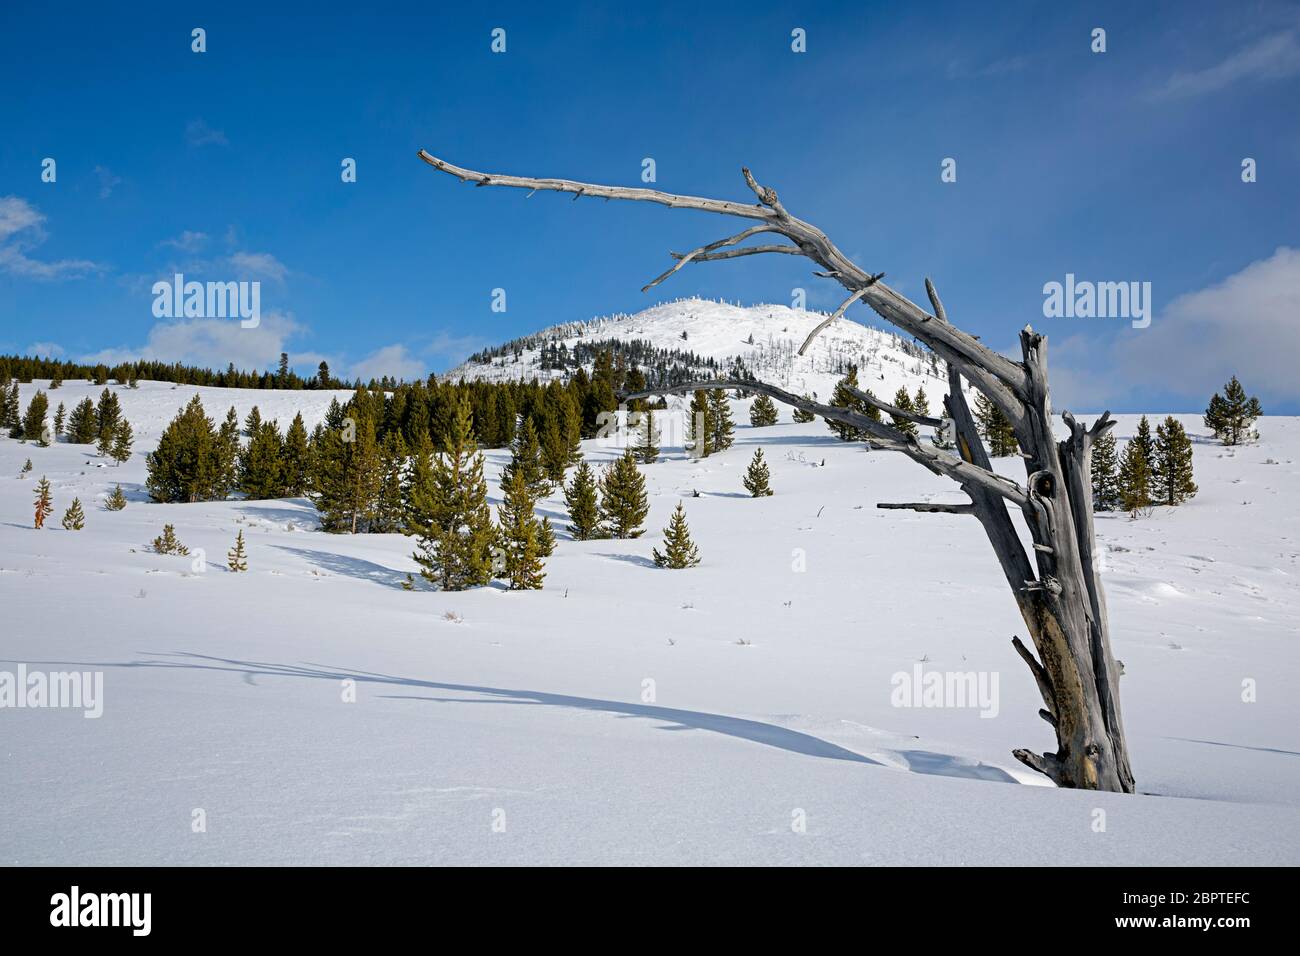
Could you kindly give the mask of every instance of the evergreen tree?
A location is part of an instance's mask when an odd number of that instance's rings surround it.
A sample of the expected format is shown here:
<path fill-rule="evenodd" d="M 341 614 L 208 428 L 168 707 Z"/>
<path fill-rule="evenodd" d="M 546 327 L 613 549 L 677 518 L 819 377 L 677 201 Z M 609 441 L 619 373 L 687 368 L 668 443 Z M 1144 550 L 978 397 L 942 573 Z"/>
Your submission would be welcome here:
<path fill-rule="evenodd" d="M 321 361 L 318 367 L 317 382 L 319 388 L 324 389 L 330 388 L 332 384 L 332 379 L 329 367 L 327 361 Z"/>
<path fill-rule="evenodd" d="M 858 388 L 858 374 L 856 366 L 850 365 L 847 373 L 836 385 L 829 405 L 862 414 L 876 421 L 880 421 L 880 413 L 878 409 L 865 403 L 850 390 Z M 846 424 L 826 420 L 827 427 L 842 441 L 862 441 L 866 436 L 860 429 Z"/>
<path fill-rule="evenodd" d="M 20 473 L 24 475 L 31 472 L 33 469 L 33 463 L 29 457 L 22 468 Z"/>
<path fill-rule="evenodd" d="M 62 386 L 63 382 L 62 376 L 56 373 L 51 379 L 50 384 L 50 389 L 52 390 L 60 388 Z"/>
<path fill-rule="evenodd" d="M 989 454 L 993 457 L 1004 457 L 1016 454 L 1018 448 L 1012 424 L 997 406 L 997 405 L 980 392 L 976 399 L 975 416 L 980 433 L 987 443 Z"/>
<path fill-rule="evenodd" d="M 918 433 L 918 429 L 915 423 L 907 419 L 891 413 L 891 423 L 895 429 L 908 435 L 915 437 Z M 893 403 L 900 411 L 909 412 L 914 412 L 912 399 L 904 387 L 900 387 L 895 394 Z"/>
<path fill-rule="evenodd" d="M 187 547 L 182 544 L 176 536 L 174 526 L 170 524 L 165 524 L 162 534 L 154 539 L 152 543 L 153 550 L 159 554 L 187 555 L 189 551 Z"/>
<path fill-rule="evenodd" d="M 220 497 L 223 497 L 237 487 L 239 478 L 240 440 L 240 425 L 236 409 L 232 405 L 217 433 L 217 447 Z"/>
<path fill-rule="evenodd" d="M 75 406 L 69 418 L 67 431 L 70 444 L 90 444 L 96 442 L 98 438 L 98 431 L 96 420 L 95 404 L 88 396 Z"/>
<path fill-rule="evenodd" d="M 261 425 L 262 420 L 260 411 L 258 406 L 254 405 L 246 417 L 244 423 L 244 436 L 252 438 L 256 434 Z"/>
<path fill-rule="evenodd" d="M 275 421 L 260 422 L 238 459 L 238 489 L 250 500 L 278 498 L 284 496 L 283 438 Z"/>
<path fill-rule="evenodd" d="M 638 537 L 645 532 L 642 526 L 649 509 L 644 478 L 639 471 L 632 453 L 630 449 L 606 468 L 600 482 L 600 509 L 602 520 L 611 537 L 621 539 Z"/>
<path fill-rule="evenodd" d="M 60 437 L 64 434 L 64 430 L 66 422 L 66 411 L 65 406 L 61 401 L 57 408 L 54 419 L 54 431 L 55 435 Z"/>
<path fill-rule="evenodd" d="M 550 487 L 542 457 L 541 448 L 536 430 L 530 418 L 525 418 L 521 427 L 517 430 L 510 460 L 502 469 L 501 482 L 503 490 L 511 483 L 516 472 L 521 473 L 526 488 L 535 501 L 549 493 Z"/>
<path fill-rule="evenodd" d="M 289 365 L 289 358 L 287 352 L 281 352 L 276 379 L 276 387 L 282 389 L 288 388 L 290 372 Z"/>
<path fill-rule="evenodd" d="M 597 487 L 595 477 L 589 464 L 585 460 L 579 464 L 569 485 L 565 490 L 565 498 L 570 517 L 569 530 L 575 540 L 587 540 L 601 536 L 601 520 L 597 497 Z"/>
<path fill-rule="evenodd" d="M 112 435 L 121 417 L 121 408 L 118 396 L 105 386 L 101 393 L 98 405 L 95 410 L 95 436 L 93 440 L 103 443 L 106 435 L 111 449 Z"/>
<path fill-rule="evenodd" d="M 412 450 L 402 486 L 403 502 L 403 534 L 413 534 L 417 511 L 415 504 L 416 498 L 426 498 L 434 493 L 434 464 L 435 452 L 427 431 L 421 431 Z"/>
<path fill-rule="evenodd" d="M 380 459 L 373 421 L 355 408 L 350 408 L 351 414 L 359 417 L 342 417 L 339 427 L 325 427 L 312 456 L 315 468 L 312 478 L 312 497 L 320 515 L 322 527 L 325 531 L 352 533 L 366 531 L 373 517 L 381 482 Z"/>
<path fill-rule="evenodd" d="M 775 425 L 778 421 L 778 410 L 772 399 L 765 394 L 760 394 L 753 402 L 750 409 L 750 422 L 753 427 L 763 427 Z"/>
<path fill-rule="evenodd" d="M 803 424 L 813 422 L 816 417 L 815 413 L 797 407 L 792 410 L 792 418 L 794 422 Z M 801 396 L 810 401 L 815 400 L 815 396 L 805 395 Z"/>
<path fill-rule="evenodd" d="M 471 409 L 468 400 L 462 399 L 456 404 L 450 426 L 443 440 L 442 451 L 433 464 L 429 490 L 413 489 L 411 522 L 418 539 L 418 549 L 412 557 L 420 564 L 422 577 L 448 591 L 488 584 L 492 576 L 492 549 L 496 536 L 487 499 L 487 486 L 483 474 L 484 461 L 473 438 Z"/>
<path fill-rule="evenodd" d="M 46 418 L 48 411 L 48 400 L 46 394 L 38 389 L 29 404 L 22 422 L 22 437 L 26 440 L 35 440 L 43 446 L 48 445 L 46 429 Z"/>
<path fill-rule="evenodd" d="M 919 385 L 911 404 L 911 410 L 918 415 L 929 417 L 930 413 L 929 399 L 925 391 L 924 385 Z"/>
<path fill-rule="evenodd" d="M 109 452 L 110 456 L 119 466 L 130 458 L 133 441 L 133 430 L 130 424 L 125 418 L 121 418 L 118 423 L 113 434 L 112 446 Z"/>
<path fill-rule="evenodd" d="M 1224 388 L 1224 395 L 1214 394 L 1205 413 L 1204 422 L 1225 445 L 1233 445 L 1255 440 L 1259 437 L 1253 426 L 1256 419 L 1263 415 L 1258 398 L 1248 396 L 1235 374 Z"/>
<path fill-rule="evenodd" d="M 1106 431 L 1094 440 L 1091 452 L 1091 469 L 1094 509 L 1098 511 L 1113 511 L 1118 509 L 1121 504 L 1119 488 L 1117 443 L 1112 431 Z"/>
<path fill-rule="evenodd" d="M 707 391 L 697 389 L 694 393 L 690 408 L 686 432 L 688 444 L 691 446 L 693 457 L 698 458 L 706 457 L 716 450 L 713 444 L 714 428 L 712 418 L 712 408 Z"/>
<path fill-rule="evenodd" d="M 709 394 L 709 402 L 711 417 L 712 431 L 711 452 L 718 452 L 726 450 L 732 446 L 734 439 L 734 423 L 731 415 L 730 404 L 724 389 L 712 389 Z"/>
<path fill-rule="evenodd" d="M 65 530 L 83 530 L 85 517 L 79 498 L 74 497 L 73 502 L 66 511 L 62 519 L 62 525 Z"/>
<path fill-rule="evenodd" d="M 540 589 L 545 575 L 542 558 L 541 527 L 533 513 L 534 501 L 522 469 L 514 469 L 505 484 L 503 502 L 499 507 L 499 536 L 504 552 L 503 575 L 510 581 L 510 590 Z"/>
<path fill-rule="evenodd" d="M 46 477 L 42 476 L 37 485 L 37 493 L 34 505 L 34 528 L 39 529 L 43 527 L 45 519 L 52 513 L 52 496 L 51 487 Z"/>
<path fill-rule="evenodd" d="M 282 460 L 283 472 L 284 494 L 289 497 L 302 497 L 308 492 L 311 468 L 309 440 L 302 416 L 299 411 L 295 416 L 285 435 Z"/>
<path fill-rule="evenodd" d="M 539 554 L 544 558 L 548 558 L 554 553 L 556 546 L 556 539 L 553 527 L 548 516 L 543 516 L 539 528 Z"/>
<path fill-rule="evenodd" d="M 380 448 L 380 482 L 376 505 L 375 522 L 371 530 L 383 533 L 401 533 L 405 524 L 406 513 L 404 493 L 408 452 L 400 431 L 392 429 L 385 437 Z"/>
<path fill-rule="evenodd" d="M 683 569 L 696 566 L 701 562 L 698 549 L 692 542 L 687 524 L 683 504 L 679 501 L 664 535 L 665 550 L 662 554 L 657 548 L 652 548 L 652 557 L 657 566 L 673 569 Z"/>
<path fill-rule="evenodd" d="M 656 462 L 660 453 L 660 449 L 657 443 L 658 437 L 658 429 L 654 421 L 654 410 L 648 407 L 641 412 L 637 430 L 637 438 L 634 452 L 638 460 L 643 464 L 652 464 Z"/>
<path fill-rule="evenodd" d="M 106 432 L 101 434 L 98 438 L 96 450 L 100 457 L 108 458 L 112 450 L 115 434 L 115 430 L 112 432 Z"/>
<path fill-rule="evenodd" d="M 1152 505 L 1150 464 L 1139 443 L 1135 440 L 1127 443 L 1120 462 L 1118 477 L 1118 487 L 1121 508 L 1131 514 L 1135 514 Z"/>
<path fill-rule="evenodd" d="M 218 499 L 225 495 L 220 451 L 213 423 L 206 415 L 199 396 L 195 395 L 163 432 L 155 451 L 146 457 L 148 472 L 146 486 L 152 498 L 160 502 L 193 502 Z"/>
<path fill-rule="evenodd" d="M 228 551 L 228 567 L 231 572 L 245 572 L 248 570 L 247 559 L 243 534 L 241 528 L 238 532 L 234 548 Z"/>
<path fill-rule="evenodd" d="M 562 484 L 569 461 L 569 444 L 563 433 L 558 415 L 552 410 L 548 410 L 544 417 L 539 439 L 543 472 L 550 487 Z"/>
<path fill-rule="evenodd" d="M 1152 471 L 1153 498 L 1164 505 L 1178 505 L 1195 495 L 1198 489 L 1193 480 L 1193 447 L 1183 427 L 1173 416 L 1168 416 L 1156 429 L 1154 460 Z"/>
<path fill-rule="evenodd" d="M 774 493 L 770 486 L 770 473 L 761 448 L 757 448 L 749 465 L 743 481 L 744 486 L 750 493 L 752 497 L 759 497 L 770 496 Z"/>
<path fill-rule="evenodd" d="M 19 437 L 16 433 L 21 427 L 20 398 L 19 387 L 17 381 L 8 381 L 3 387 L 3 401 L 0 405 L 0 427 L 10 430 L 10 437 Z"/>
<path fill-rule="evenodd" d="M 122 510 L 126 507 L 127 501 L 120 484 L 116 484 L 114 491 L 108 497 L 106 501 L 106 509 L 112 511 L 118 511 Z"/>

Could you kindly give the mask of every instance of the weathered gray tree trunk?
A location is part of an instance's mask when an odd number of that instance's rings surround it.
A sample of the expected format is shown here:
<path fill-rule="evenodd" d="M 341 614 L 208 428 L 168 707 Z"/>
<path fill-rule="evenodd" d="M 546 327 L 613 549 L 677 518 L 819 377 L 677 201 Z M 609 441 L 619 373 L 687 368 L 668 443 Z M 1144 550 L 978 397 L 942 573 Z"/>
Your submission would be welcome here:
<path fill-rule="evenodd" d="M 782 402 L 860 429 L 876 447 L 900 452 L 935 473 L 950 477 L 970 498 L 967 504 L 884 504 L 880 507 L 974 516 L 983 527 L 1021 612 L 1037 656 L 1016 637 L 1012 642 L 1035 678 L 1045 704 L 1039 713 L 1056 731 L 1057 750 L 1048 754 L 1016 749 L 1015 757 L 1065 787 L 1132 793 L 1134 786 L 1120 713 L 1117 667 L 1110 649 L 1105 599 L 1096 562 L 1089 455 L 1093 441 L 1113 424 L 1106 412 L 1089 429 L 1064 412 L 1070 436 L 1059 442 L 1053 433 L 1047 374 L 1046 339 L 1027 326 L 1021 334 L 1021 362 L 994 352 L 949 322 L 931 281 L 925 281 L 933 312 L 927 312 L 854 264 L 819 229 L 787 213 L 773 190 L 759 186 L 747 169 L 742 174 L 760 202 L 749 204 L 563 180 L 486 174 L 454 166 L 421 150 L 420 159 L 464 182 L 569 193 L 598 198 L 642 201 L 757 220 L 759 224 L 684 254 L 672 253 L 677 263 L 644 288 L 658 284 L 689 263 L 768 253 L 802 255 L 822 267 L 817 274 L 837 281 L 851 294 L 833 315 L 815 329 L 802 348 L 857 300 L 930 347 L 947 364 L 950 388 L 944 405 L 955 427 L 956 455 L 857 413 L 807 400 L 765 383 L 746 379 L 691 383 L 658 392 L 683 392 L 716 387 L 762 392 Z M 990 399 L 1012 423 L 1027 471 L 1024 485 L 994 472 L 962 390 L 963 379 Z M 883 410 L 926 425 L 939 425 L 939 420 L 903 412 L 860 391 L 858 397 Z M 746 239 L 766 232 L 787 238 L 792 244 L 737 246 Z M 1022 544 L 1009 505 L 1022 517 L 1032 541 L 1032 559 Z"/>

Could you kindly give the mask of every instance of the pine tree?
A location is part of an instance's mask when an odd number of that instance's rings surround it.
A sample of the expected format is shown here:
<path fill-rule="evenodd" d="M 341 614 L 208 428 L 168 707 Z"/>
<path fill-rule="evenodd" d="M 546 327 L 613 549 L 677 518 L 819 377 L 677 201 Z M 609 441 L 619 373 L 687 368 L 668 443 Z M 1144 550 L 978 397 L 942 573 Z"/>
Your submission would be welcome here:
<path fill-rule="evenodd" d="M 380 482 L 376 505 L 375 522 L 371 530 L 383 533 L 400 533 L 405 525 L 406 513 L 404 495 L 408 450 L 399 430 L 394 429 L 385 436 L 380 448 Z"/>
<path fill-rule="evenodd" d="M 637 431 L 637 440 L 634 450 L 637 459 L 643 464 L 652 464 L 656 462 L 660 453 L 660 449 L 657 443 L 658 437 L 658 429 L 654 420 L 654 410 L 648 407 L 640 413 Z"/>
<path fill-rule="evenodd" d="M 422 577 L 448 591 L 489 584 L 492 576 L 492 550 L 496 536 L 487 499 L 487 486 L 483 474 L 484 460 L 474 441 L 471 409 L 468 401 L 462 398 L 455 406 L 449 429 L 443 439 L 442 451 L 433 463 L 430 488 L 412 490 L 411 525 L 418 537 L 418 549 L 412 557 L 420 564 Z"/>
<path fill-rule="evenodd" d="M 282 458 L 284 493 L 287 497 L 301 497 L 308 492 L 311 467 L 309 440 L 300 411 L 295 416 L 285 435 Z"/>
<path fill-rule="evenodd" d="M 725 390 L 721 389 L 710 390 L 709 396 L 712 430 L 711 453 L 723 451 L 731 447 L 734 441 L 734 424 L 731 413 L 730 406 Z"/>
<path fill-rule="evenodd" d="M 750 422 L 753 427 L 765 427 L 777 424 L 778 420 L 778 411 L 774 402 L 765 394 L 760 394 L 753 402 L 750 409 Z"/>
<path fill-rule="evenodd" d="M 544 516 L 540 522 L 539 539 L 539 554 L 544 558 L 548 558 L 554 553 L 556 546 L 556 539 L 553 527 L 548 516 Z"/>
<path fill-rule="evenodd" d="M 21 428 L 20 395 L 18 384 L 16 380 L 7 382 L 3 388 L 3 400 L 0 404 L 0 427 L 9 429 L 10 437 L 18 437 Z"/>
<path fill-rule="evenodd" d="M 37 485 L 37 494 L 34 504 L 34 528 L 39 529 L 43 527 L 45 519 L 52 513 L 52 496 L 51 487 L 46 477 L 42 476 Z"/>
<path fill-rule="evenodd" d="M 246 417 L 244 423 L 244 436 L 251 438 L 256 434 L 261 425 L 262 420 L 260 411 L 258 406 L 254 405 Z"/>
<path fill-rule="evenodd" d="M 153 550 L 159 554 L 187 555 L 189 551 L 187 547 L 182 544 L 176 536 L 174 526 L 170 524 L 165 524 L 162 534 L 154 539 L 152 543 Z"/>
<path fill-rule="evenodd" d="M 510 590 L 540 589 L 545 575 L 541 552 L 541 527 L 533 512 L 535 500 L 531 494 L 522 469 L 514 469 L 505 485 L 503 502 L 498 508 L 499 536 L 504 552 L 503 575 L 510 581 Z"/>
<path fill-rule="evenodd" d="M 847 373 L 836 385 L 829 405 L 859 413 L 878 421 L 880 417 L 879 410 L 866 404 L 850 390 L 858 388 L 858 374 L 856 366 L 850 365 Z M 859 441 L 866 437 L 862 431 L 855 427 L 843 423 L 826 420 L 827 427 L 842 441 Z"/>
<path fill-rule="evenodd" d="M 816 417 L 815 413 L 797 407 L 793 409 L 792 418 L 794 422 L 802 424 L 814 421 Z M 807 400 L 811 401 L 815 400 L 815 396 L 805 395 L 801 396 Z"/>
<path fill-rule="evenodd" d="M 547 409 L 539 437 L 543 472 L 550 486 L 555 486 L 563 483 L 565 472 L 569 462 L 569 444 L 562 430 L 561 423 L 554 409 Z"/>
<path fill-rule="evenodd" d="M 638 537 L 645 532 L 642 526 L 649 509 L 644 478 L 638 470 L 634 456 L 630 449 L 606 468 L 600 482 L 600 509 L 602 520 L 611 537 L 621 539 Z"/>
<path fill-rule="evenodd" d="M 275 420 L 259 423 L 238 459 L 238 487 L 248 500 L 280 498 L 284 493 L 283 439 Z"/>
<path fill-rule="evenodd" d="M 66 511 L 62 519 L 62 525 L 65 530 L 83 530 L 85 517 L 79 498 L 74 497 L 73 502 Z"/>
<path fill-rule="evenodd" d="M 929 417 L 930 415 L 929 399 L 925 391 L 924 385 L 919 385 L 911 404 L 911 410 L 915 413 L 922 416 Z"/>
<path fill-rule="evenodd" d="M 1173 416 L 1168 416 L 1156 429 L 1154 460 L 1152 471 L 1153 498 L 1164 505 L 1178 505 L 1195 495 L 1198 489 L 1193 480 L 1193 447 L 1183 427 Z"/>
<path fill-rule="evenodd" d="M 53 390 L 62 387 L 63 381 L 62 376 L 56 373 L 52 378 L 50 382 L 50 389 Z"/>
<path fill-rule="evenodd" d="M 757 448 L 749 465 L 743 481 L 744 486 L 750 493 L 752 497 L 772 496 L 774 492 L 770 487 L 770 473 L 761 448 Z"/>
<path fill-rule="evenodd" d="M 106 509 L 112 511 L 118 511 L 122 510 L 126 507 L 127 501 L 120 484 L 116 484 L 114 491 L 108 497 L 106 501 Z"/>
<path fill-rule="evenodd" d="M 195 395 L 163 432 L 155 451 L 147 456 L 148 475 L 146 486 L 152 498 L 160 502 L 193 502 L 223 498 L 225 493 L 220 451 L 213 423 L 206 415 L 199 396 Z"/>
<path fill-rule="evenodd" d="M 248 570 L 247 559 L 243 534 L 241 528 L 238 532 L 234 548 L 228 551 L 228 567 L 231 572 L 245 572 Z"/>
<path fill-rule="evenodd" d="M 54 432 L 56 436 L 60 437 L 64 434 L 64 430 L 66 422 L 66 411 L 64 403 L 60 402 L 57 408 L 54 419 Z"/>
<path fill-rule="evenodd" d="M 981 435 L 987 443 L 989 454 L 993 457 L 1004 457 L 1016 454 L 1018 449 L 1013 426 L 998 406 L 981 393 L 977 394 L 975 416 Z"/>
<path fill-rule="evenodd" d="M 22 421 L 22 436 L 24 440 L 33 440 L 38 442 L 43 446 L 48 445 L 46 427 L 46 418 L 48 411 L 48 400 L 46 394 L 38 389 L 29 404 Z"/>
<path fill-rule="evenodd" d="M 1204 422 L 1225 445 L 1233 445 L 1255 440 L 1259 437 L 1253 426 L 1256 419 L 1263 415 L 1258 398 L 1248 396 L 1235 375 L 1226 383 L 1222 397 L 1216 392 L 1210 401 L 1204 417 Z"/>
<path fill-rule="evenodd" d="M 218 485 L 222 498 L 237 487 L 239 478 L 240 436 L 240 425 L 236 409 L 232 405 L 217 433 L 217 448 L 219 479 Z"/>
<path fill-rule="evenodd" d="M 707 392 L 703 390 L 696 390 L 693 395 L 686 432 L 688 444 L 691 446 L 693 458 L 705 458 L 716 450 L 713 444 L 714 428 L 712 418 L 712 406 Z"/>
<path fill-rule="evenodd" d="M 1119 486 L 1117 442 L 1111 431 L 1105 431 L 1095 440 L 1091 452 L 1091 469 L 1094 509 L 1098 511 L 1115 511 L 1121 506 Z"/>
<path fill-rule="evenodd" d="M 366 530 L 373 516 L 381 482 L 380 459 L 372 419 L 350 404 L 346 416 L 340 407 L 337 415 L 327 413 L 326 424 L 312 450 L 311 497 L 320 515 L 322 529 L 332 532 L 355 533 Z"/>
<path fill-rule="evenodd" d="M 587 540 L 601 536 L 601 520 L 597 497 L 597 487 L 595 477 L 589 464 L 585 460 L 579 464 L 569 485 L 565 490 L 565 498 L 570 517 L 569 530 L 575 540 Z"/>
<path fill-rule="evenodd" d="M 1139 443 L 1134 440 L 1127 443 L 1120 462 L 1118 477 L 1118 487 L 1121 508 L 1131 514 L 1136 514 L 1152 505 L 1151 486 L 1151 471 L 1148 459 Z"/>
<path fill-rule="evenodd" d="M 100 457 L 106 458 L 110 457 L 116 431 L 116 426 L 114 431 L 102 433 L 98 438 L 96 450 Z"/>
<path fill-rule="evenodd" d="M 896 430 L 915 437 L 918 433 L 917 425 L 908 419 L 891 414 L 891 423 Z M 895 394 L 893 403 L 900 411 L 909 412 L 914 412 L 912 399 L 904 387 L 900 387 Z"/>
<path fill-rule="evenodd" d="M 652 557 L 657 566 L 672 569 L 683 569 L 696 566 L 701 562 L 698 549 L 692 542 L 686 520 L 683 504 L 679 501 L 664 535 L 665 550 L 662 554 L 657 548 L 652 548 Z"/>
<path fill-rule="evenodd" d="M 24 475 L 31 472 L 33 469 L 33 463 L 29 457 L 22 468 L 20 473 Z"/>
<path fill-rule="evenodd" d="M 90 444 L 96 442 L 98 438 L 98 430 L 95 419 L 95 404 L 88 396 L 75 406 L 69 418 L 67 431 L 69 442 L 75 444 Z"/>
<path fill-rule="evenodd" d="M 93 440 L 103 443 L 107 435 L 110 449 L 111 447 L 112 435 L 121 416 L 121 408 L 118 396 L 105 386 L 101 393 L 98 405 L 95 410 L 95 435 Z"/>
<path fill-rule="evenodd" d="M 518 472 L 522 475 L 526 488 L 535 501 L 549 493 L 550 487 L 542 457 L 540 444 L 535 426 L 530 418 L 525 418 L 517 431 L 511 450 L 511 459 L 502 469 L 501 482 L 503 490 L 513 479 L 513 475 Z"/>

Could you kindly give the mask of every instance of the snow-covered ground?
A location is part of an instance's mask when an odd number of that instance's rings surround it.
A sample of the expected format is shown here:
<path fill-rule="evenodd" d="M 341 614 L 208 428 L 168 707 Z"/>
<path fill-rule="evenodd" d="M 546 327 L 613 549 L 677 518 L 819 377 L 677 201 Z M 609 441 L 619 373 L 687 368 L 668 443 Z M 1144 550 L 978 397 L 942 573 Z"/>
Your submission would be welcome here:
<path fill-rule="evenodd" d="M 1025 631 L 977 524 L 962 517 L 877 510 L 876 502 L 953 496 L 951 485 L 900 457 L 834 441 L 822 422 L 751 429 L 740 401 L 735 448 L 699 463 L 671 445 L 646 473 L 652 504 L 647 536 L 633 541 L 569 541 L 560 497 L 542 503 L 561 535 L 542 591 L 405 592 L 412 542 L 398 535 L 338 536 L 316 532 L 314 510 L 303 500 L 161 505 L 146 501 L 144 456 L 167 421 L 197 390 L 216 419 L 232 404 L 286 422 L 300 409 L 310 428 L 323 414 L 329 393 L 205 390 L 146 382 L 137 390 L 114 387 L 137 434 L 136 456 L 116 468 L 85 446 L 0 443 L 0 671 L 102 671 L 103 716 L 91 720 L 75 709 L 0 709 L 0 864 L 301 863 L 512 863 L 1221 864 L 1300 863 L 1300 472 L 1300 419 L 1264 419 L 1260 444 L 1231 451 L 1206 441 L 1198 416 L 1179 416 L 1195 439 L 1196 499 L 1139 521 L 1107 514 L 1098 521 L 1138 797 L 1057 791 L 1011 758 L 1013 747 L 1052 748 L 1033 681 L 1009 642 Z M 996 717 L 972 708 L 895 708 L 891 677 L 922 669 L 997 675 Z M 648 557 L 677 501 L 683 500 L 704 564 L 687 572 L 656 569 Z M 740 478 L 756 445 L 770 460 L 775 497 L 746 498 Z M 43 531 L 30 527 L 35 479 L 50 477 L 57 510 Z M 166 521 L 207 563 L 146 550 Z M 224 557 L 242 527 L 251 571 L 228 573 Z M 85 531 L 63 531 L 58 520 L 75 494 L 87 508 Z M 70 381 L 50 396 L 71 406 L 100 389 Z M 104 511 L 103 499 L 119 481 L 131 500 L 123 512 Z M 607 461 L 617 450 L 588 442 L 588 457 Z M 1256 683 L 1257 702 L 1243 702 L 1243 680 Z M 1120 416 L 1119 437 L 1131 436 L 1136 418 Z M 505 454 L 489 453 L 493 478 Z"/>

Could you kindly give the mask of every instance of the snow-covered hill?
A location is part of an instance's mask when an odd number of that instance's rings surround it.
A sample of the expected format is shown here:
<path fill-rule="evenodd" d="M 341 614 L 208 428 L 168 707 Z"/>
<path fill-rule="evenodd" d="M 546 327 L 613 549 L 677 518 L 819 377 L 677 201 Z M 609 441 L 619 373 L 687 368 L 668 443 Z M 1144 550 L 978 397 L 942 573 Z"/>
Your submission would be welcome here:
<path fill-rule="evenodd" d="M 305 500 L 153 505 L 144 496 L 144 458 L 168 419 L 197 391 L 212 413 L 258 404 L 266 418 L 320 418 L 330 394 L 183 387 L 147 382 L 117 392 L 139 439 L 132 460 L 117 468 L 85 446 L 38 447 L 0 438 L 0 671 L 102 673 L 102 717 L 70 709 L 0 709 L 0 862 L 5 864 L 690 863 L 1300 864 L 1300 419 L 1265 419 L 1260 444 L 1229 451 L 1207 440 L 1197 415 L 1179 416 L 1195 440 L 1196 499 L 1140 520 L 1105 514 L 1097 523 L 1138 796 L 1058 791 L 1010 757 L 1013 747 L 1051 748 L 1034 683 L 1009 641 L 1025 631 L 979 527 L 965 517 L 876 510 L 877 501 L 954 500 L 951 485 L 898 456 L 833 441 L 823 423 L 752 428 L 740 413 L 735 448 L 699 462 L 666 441 L 661 462 L 644 467 L 652 507 L 643 539 L 571 541 L 560 496 L 541 502 L 560 535 L 540 592 L 403 590 L 414 543 L 398 535 L 324 535 Z M 895 676 L 921 670 L 996 676 L 994 709 L 895 707 Z M 686 572 L 656 569 L 649 558 L 676 503 L 683 501 L 704 563 Z M 775 497 L 751 500 L 740 486 L 745 464 L 760 445 L 770 461 Z M 34 480 L 44 474 L 53 483 L 56 514 L 43 531 L 31 529 Z M 146 547 L 167 521 L 193 554 L 160 557 Z M 240 529 L 247 542 L 249 573 L 230 574 L 223 559 Z M 67 532 L 58 519 L 75 495 L 85 504 L 86 529 Z M 100 389 L 71 381 L 51 396 L 69 406 Z M 105 511 L 102 499 L 120 482 L 131 502 L 123 512 Z M 597 464 L 618 451 L 593 440 L 583 450 Z M 487 454 L 494 502 L 503 452 Z M 1119 438 L 1132 436 L 1136 418 L 1120 415 Z"/>
<path fill-rule="evenodd" d="M 923 385 L 935 406 L 947 388 L 945 364 L 904 337 L 842 318 L 822 332 L 804 357 L 796 353 L 811 330 L 826 317 L 824 313 L 794 309 L 784 305 L 761 304 L 747 307 L 696 298 L 661 303 L 632 315 L 623 314 L 554 326 L 505 346 L 486 361 L 469 361 L 445 373 L 446 379 L 525 380 L 535 377 L 543 381 L 567 375 L 569 371 L 545 367 L 542 347 L 563 345 L 569 353 L 583 343 L 607 340 L 644 343 L 655 349 L 693 353 L 725 370 L 737 359 L 760 379 L 798 394 L 813 393 L 826 399 L 850 363 L 859 366 L 859 385 L 888 400 L 903 386 L 912 394 Z"/>

